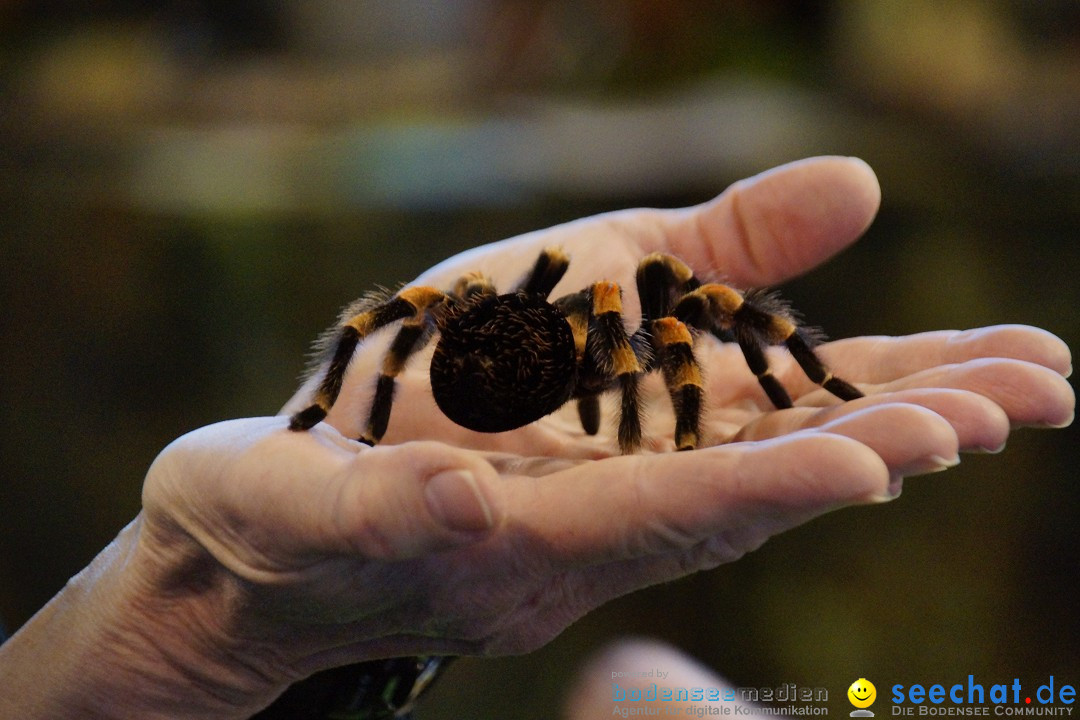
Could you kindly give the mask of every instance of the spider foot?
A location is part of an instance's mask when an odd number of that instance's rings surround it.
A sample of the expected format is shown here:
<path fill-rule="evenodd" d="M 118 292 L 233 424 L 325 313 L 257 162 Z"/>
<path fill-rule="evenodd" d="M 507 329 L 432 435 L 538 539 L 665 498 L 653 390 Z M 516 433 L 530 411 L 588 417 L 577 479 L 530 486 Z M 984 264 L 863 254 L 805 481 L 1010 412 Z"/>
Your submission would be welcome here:
<path fill-rule="evenodd" d="M 327 411 L 316 403 L 303 410 L 298 412 L 291 416 L 289 425 L 289 429 L 293 431 L 306 431 L 313 427 L 324 419 L 327 415 Z"/>

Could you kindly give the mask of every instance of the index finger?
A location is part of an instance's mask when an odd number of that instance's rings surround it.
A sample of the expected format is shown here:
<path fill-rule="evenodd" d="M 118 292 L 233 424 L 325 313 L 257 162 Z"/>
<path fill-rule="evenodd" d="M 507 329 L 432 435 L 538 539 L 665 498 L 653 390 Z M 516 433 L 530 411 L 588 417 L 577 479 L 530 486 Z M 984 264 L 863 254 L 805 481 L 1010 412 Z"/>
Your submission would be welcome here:
<path fill-rule="evenodd" d="M 505 485 L 508 515 L 514 518 L 514 528 L 535 547 L 543 547 L 545 561 L 562 568 L 638 559 L 686 549 L 713 535 L 724 534 L 744 552 L 754 549 L 770 536 L 838 507 L 886 496 L 890 471 L 878 454 L 861 442 L 832 433 L 807 432 L 761 442 L 733 444 L 681 453 L 617 457 L 585 464 L 533 480 Z"/>
<path fill-rule="evenodd" d="M 829 156 L 810 158 L 782 165 L 732 185 L 714 200 L 674 215 L 665 249 L 682 258 L 699 273 L 710 270 L 745 288 L 772 285 L 806 272 L 857 240 L 871 223 L 878 210 L 882 193 L 872 169 L 859 158 Z"/>
<path fill-rule="evenodd" d="M 885 383 L 937 366 L 960 363 L 982 358 L 1004 358 L 1028 362 L 1046 367 L 1065 377 L 1072 373 L 1071 351 L 1063 341 L 1048 331 L 1033 327 L 1013 324 L 993 326 L 960 331 L 952 330 L 933 331 L 904 336 L 866 336 L 838 340 L 821 347 L 821 352 L 834 369 L 868 383 Z"/>

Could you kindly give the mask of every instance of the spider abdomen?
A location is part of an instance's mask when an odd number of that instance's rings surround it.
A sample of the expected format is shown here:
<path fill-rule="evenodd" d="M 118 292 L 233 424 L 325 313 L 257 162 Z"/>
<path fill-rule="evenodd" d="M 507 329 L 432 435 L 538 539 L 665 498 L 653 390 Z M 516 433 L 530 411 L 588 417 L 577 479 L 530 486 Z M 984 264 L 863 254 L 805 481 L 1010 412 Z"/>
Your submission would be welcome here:
<path fill-rule="evenodd" d="M 555 411 L 569 400 L 576 384 L 577 370 L 574 337 L 564 314 L 540 296 L 520 292 L 496 296 L 490 295 L 447 313 L 439 322 L 440 337 L 431 361 L 430 376 L 433 396 L 440 410 L 455 423 L 478 432 L 500 432 L 524 426 Z"/>

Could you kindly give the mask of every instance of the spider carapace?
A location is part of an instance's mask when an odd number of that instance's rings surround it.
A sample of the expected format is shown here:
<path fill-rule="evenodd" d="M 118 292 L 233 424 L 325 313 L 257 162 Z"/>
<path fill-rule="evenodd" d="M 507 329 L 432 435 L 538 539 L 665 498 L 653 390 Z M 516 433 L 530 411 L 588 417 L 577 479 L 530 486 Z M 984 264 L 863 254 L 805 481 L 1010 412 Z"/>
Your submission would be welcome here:
<path fill-rule="evenodd" d="M 779 409 L 792 406 L 790 395 L 768 367 L 765 346 L 784 345 L 809 378 L 843 400 L 863 396 L 854 386 L 832 374 L 812 349 L 820 337 L 813 331 L 799 326 L 788 306 L 773 293 L 757 291 L 742 293 L 724 284 L 700 282 L 686 264 L 674 256 L 654 252 L 641 260 L 635 276 L 642 312 L 640 326 L 631 334 L 626 330 L 619 285 L 608 281 L 596 282 L 582 290 L 549 301 L 549 295 L 568 268 L 570 259 L 560 248 L 546 248 L 539 256 L 530 271 L 512 291 L 501 295 L 487 278 L 477 273 L 464 275 L 448 291 L 426 286 L 409 286 L 390 296 L 369 296 L 346 307 L 337 325 L 324 336 L 318 372 L 322 373 L 312 404 L 291 417 L 290 429 L 304 431 L 324 419 L 338 397 L 348 365 L 358 346 L 373 332 L 392 323 L 401 323 L 383 359 L 362 441 L 373 445 L 383 437 L 389 421 L 396 379 L 411 357 L 439 335 L 430 366 L 431 389 L 439 409 L 456 424 L 480 432 L 503 432 L 534 422 L 574 399 L 584 431 L 594 435 L 600 428 L 599 394 L 614 390 L 621 395 L 617 440 L 623 454 L 638 451 L 642 440 L 639 382 L 645 373 L 660 371 L 675 412 L 674 442 L 679 451 L 699 446 L 704 387 L 693 347 L 696 335 L 709 334 L 724 342 L 736 341 L 769 400 Z"/>

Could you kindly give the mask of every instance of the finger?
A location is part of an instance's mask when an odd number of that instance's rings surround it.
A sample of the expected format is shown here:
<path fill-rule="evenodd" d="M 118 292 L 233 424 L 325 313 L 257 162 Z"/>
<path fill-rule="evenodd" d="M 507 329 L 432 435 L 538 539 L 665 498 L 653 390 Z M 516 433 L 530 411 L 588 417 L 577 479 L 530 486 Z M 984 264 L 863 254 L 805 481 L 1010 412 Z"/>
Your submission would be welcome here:
<path fill-rule="evenodd" d="M 876 451 L 893 475 L 915 475 L 941 470 L 958 462 L 959 441 L 956 432 L 947 420 L 932 410 L 916 405 L 892 402 L 879 404 L 867 404 L 859 408 L 840 407 L 837 412 L 774 412 L 773 416 L 788 416 L 789 420 L 764 421 L 748 425 L 745 433 L 740 433 L 737 439 L 756 439 L 782 429 L 783 424 L 793 423 L 785 432 L 798 432 L 798 426 L 849 437 Z"/>
<path fill-rule="evenodd" d="M 879 456 L 868 447 L 850 439 L 826 433 L 805 433 L 762 443 L 733 444 L 690 452 L 644 456 L 625 456 L 590 463 L 535 480 L 507 485 L 507 504 L 520 524 L 516 529 L 547 550 L 556 566 L 614 561 L 684 549 L 723 531 L 739 554 L 759 546 L 769 536 L 832 509 L 849 504 L 870 501 L 888 490 L 889 471 Z"/>
<path fill-rule="evenodd" d="M 260 582 L 274 582 L 282 572 L 292 572 L 322 558 L 328 547 L 335 547 L 339 539 L 331 536 L 329 520 L 339 493 L 335 479 L 352 462 L 361 446 L 322 425 L 302 434 L 287 430 L 287 417 L 261 417 L 225 421 L 195 430 L 174 441 L 157 457 L 148 472 L 143 490 L 143 506 L 151 527 L 179 527 L 236 575 Z"/>
<path fill-rule="evenodd" d="M 892 403 L 866 408 L 821 424 L 819 430 L 855 439 L 877 452 L 888 467 L 892 478 L 887 493 L 878 497 L 883 500 L 895 498 L 900 492 L 900 482 L 904 477 L 941 471 L 960 463 L 958 438 L 955 431 L 945 418 L 926 408 L 912 404 Z"/>
<path fill-rule="evenodd" d="M 880 205 L 880 189 L 873 171 L 860 159 L 840 157 L 817 157 L 790 163 L 733 184 L 718 197 L 703 205 L 670 211 L 634 210 L 616 212 L 575 221 L 459 254 L 420 276 L 416 281 L 444 285 L 463 272 L 475 269 L 505 283 L 519 277 L 544 245 L 562 245 L 572 257 L 571 268 L 555 293 L 582 288 L 585 277 L 610 279 L 631 288 L 636 261 L 652 251 L 677 254 L 699 273 L 717 275 L 744 287 L 774 284 L 808 270 L 855 241 L 868 227 Z"/>
<path fill-rule="evenodd" d="M 872 169 L 860 159 L 843 157 L 816 157 L 783 165 L 732 185 L 714 200 L 697 207 L 671 212 L 666 247 L 652 247 L 674 253 L 700 273 L 718 273 L 738 286 L 749 287 L 772 285 L 807 271 L 854 242 L 868 227 L 880 206 L 880 188 Z"/>
<path fill-rule="evenodd" d="M 799 407 L 763 414 L 746 426 L 735 436 L 735 440 L 761 440 L 792 433 L 806 428 L 821 427 L 834 420 L 877 406 L 902 403 L 924 407 L 945 419 L 954 430 L 960 451 L 996 452 L 1002 448 L 1010 431 L 1009 417 L 996 403 L 981 395 L 968 391 L 943 388 L 922 388 L 877 394 L 825 408 Z"/>
<path fill-rule="evenodd" d="M 1041 365 L 1015 360 L 989 358 L 931 368 L 878 386 L 861 386 L 870 394 L 893 392 L 915 388 L 928 388 L 939 387 L 966 390 L 984 396 L 1002 408 L 1014 427 L 1028 426 L 1058 428 L 1072 423 L 1075 407 L 1075 396 L 1071 385 L 1057 372 Z M 811 404 L 820 398 L 814 393 L 804 399 Z"/>
<path fill-rule="evenodd" d="M 507 623 L 505 647 L 495 642 L 489 652 L 521 652 L 547 641 L 553 616 L 560 627 L 606 601 L 631 591 L 735 560 L 764 543 L 769 537 L 838 507 L 887 497 L 890 473 L 878 454 L 851 438 L 824 432 L 806 432 L 760 443 L 744 443 L 669 455 L 623 457 L 597 462 L 529 483 L 516 483 L 509 499 L 517 522 L 504 539 L 511 545 L 530 548 L 527 566 L 551 575 L 553 580 L 530 598 L 528 610 Z"/>
<path fill-rule="evenodd" d="M 1046 367 L 1066 377 L 1071 373 L 1071 354 L 1067 345 L 1053 334 L 1038 328 L 1021 325 L 1000 325 L 963 331 L 948 330 L 923 333 L 901 337 L 863 337 L 841 340 L 821 346 L 822 355 L 838 373 L 845 373 L 858 381 L 884 383 L 939 365 L 960 363 L 977 358 L 995 357 L 1021 360 Z"/>
<path fill-rule="evenodd" d="M 493 468 L 473 453 L 434 442 L 415 442 L 394 446 L 381 446 L 364 449 L 338 477 L 334 496 L 327 498 L 333 550 L 378 560 L 397 560 L 419 556 L 478 541 L 486 536 L 503 521 L 504 508 L 497 476 Z"/>

